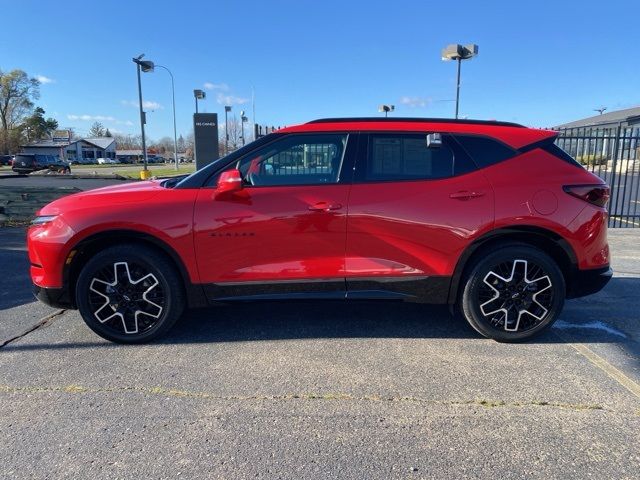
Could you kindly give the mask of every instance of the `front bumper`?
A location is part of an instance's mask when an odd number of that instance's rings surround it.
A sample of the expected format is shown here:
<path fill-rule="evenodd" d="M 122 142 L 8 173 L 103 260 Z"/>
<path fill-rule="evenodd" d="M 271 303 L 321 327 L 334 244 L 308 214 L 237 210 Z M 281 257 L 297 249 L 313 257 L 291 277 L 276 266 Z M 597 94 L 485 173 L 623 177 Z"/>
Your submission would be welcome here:
<path fill-rule="evenodd" d="M 573 280 L 570 285 L 570 289 L 567 293 L 567 298 L 576 298 L 586 296 L 600 291 L 609 281 L 612 277 L 613 273 L 612 269 L 608 266 L 602 268 L 583 270 L 576 270 L 573 276 Z"/>
<path fill-rule="evenodd" d="M 33 289 L 34 296 L 40 301 L 50 306 L 57 308 L 62 308 L 66 309 L 71 308 L 75 308 L 69 297 L 68 293 L 65 289 L 59 288 L 47 288 L 38 286 L 34 284 Z"/>

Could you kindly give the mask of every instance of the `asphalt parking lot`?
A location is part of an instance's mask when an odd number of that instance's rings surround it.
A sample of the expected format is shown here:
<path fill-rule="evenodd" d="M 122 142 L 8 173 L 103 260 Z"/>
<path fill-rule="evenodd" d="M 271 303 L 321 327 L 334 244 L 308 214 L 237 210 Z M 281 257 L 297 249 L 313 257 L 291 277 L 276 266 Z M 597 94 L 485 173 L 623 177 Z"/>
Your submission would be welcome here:
<path fill-rule="evenodd" d="M 189 312 L 163 342 L 142 346 L 118 346 L 102 340 L 86 328 L 76 311 L 62 312 L 31 301 L 23 228 L 0 228 L 0 401 L 0 478 L 261 478 L 596 478 L 637 478 L 640 460 L 640 228 L 610 231 L 615 279 L 598 295 L 568 302 L 556 327 L 538 339 L 521 345 L 501 344 L 478 337 L 463 321 L 450 318 L 446 308 L 396 303 L 303 303 L 236 305 Z"/>

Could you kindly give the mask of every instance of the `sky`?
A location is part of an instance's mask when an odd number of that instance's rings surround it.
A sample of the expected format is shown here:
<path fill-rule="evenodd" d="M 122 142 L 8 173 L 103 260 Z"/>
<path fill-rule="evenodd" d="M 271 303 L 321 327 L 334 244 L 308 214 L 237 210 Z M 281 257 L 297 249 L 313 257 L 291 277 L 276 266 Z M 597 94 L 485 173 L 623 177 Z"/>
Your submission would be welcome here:
<path fill-rule="evenodd" d="M 457 65 L 441 60 L 441 49 L 450 43 L 479 44 L 479 56 L 462 64 L 460 114 L 470 118 L 515 121 L 529 126 L 548 127 L 596 114 L 593 109 L 605 106 L 609 111 L 640 105 L 640 0 L 523 1 L 429 1 L 373 0 L 269 1 L 113 0 L 100 2 L 74 1 L 0 0 L 0 70 L 7 71 L 18 68 L 41 80 L 41 96 L 37 103 L 63 127 L 71 127 L 84 136 L 94 121 L 99 121 L 115 133 L 139 134 L 140 128 L 138 112 L 136 70 L 131 58 L 144 52 L 145 58 L 170 68 L 175 78 L 178 134 L 186 135 L 192 129 L 195 87 L 206 90 L 207 98 L 200 102 L 200 112 L 217 112 L 223 123 L 225 103 L 232 106 L 232 115 L 245 110 L 251 124 L 255 104 L 255 122 L 282 127 L 324 117 L 349 116 L 378 116 L 378 104 L 395 104 L 394 116 L 453 117 Z M 173 135 L 170 77 L 162 68 L 142 76 L 144 105 L 147 113 L 147 135 L 152 139 Z"/>

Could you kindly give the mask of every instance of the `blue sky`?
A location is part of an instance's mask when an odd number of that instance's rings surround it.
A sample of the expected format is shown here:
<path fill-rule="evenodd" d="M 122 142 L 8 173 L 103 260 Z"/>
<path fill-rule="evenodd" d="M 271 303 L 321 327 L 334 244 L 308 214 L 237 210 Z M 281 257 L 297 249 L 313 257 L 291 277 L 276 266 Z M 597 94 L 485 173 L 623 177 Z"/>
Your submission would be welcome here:
<path fill-rule="evenodd" d="M 612 110 L 640 105 L 640 67 L 637 60 L 640 43 L 640 4 L 637 0 L 617 1 L 444 1 L 263 1 L 140 1 L 66 2 L 0 0 L 3 29 L 0 44 L 0 69 L 20 68 L 32 75 L 46 77 L 38 103 L 64 127 L 73 126 L 83 135 L 96 119 L 116 132 L 139 133 L 136 77 L 132 57 L 145 52 L 146 58 L 168 67 L 175 73 L 178 132 L 185 134 L 191 129 L 194 104 L 192 89 L 209 87 L 201 111 L 224 113 L 223 105 L 230 102 L 235 112 L 245 108 L 251 118 L 251 95 L 255 91 L 256 121 L 272 125 L 289 125 L 320 117 L 377 115 L 378 103 L 396 104 L 396 116 L 451 117 L 455 106 L 455 63 L 440 61 L 441 48 L 450 43 L 478 43 L 480 56 L 462 65 L 461 115 L 483 119 L 498 119 L 545 127 L 592 115 L 594 108 L 605 106 Z M 170 79 L 165 71 L 143 75 L 143 94 L 149 105 L 147 133 L 153 139 L 172 134 Z"/>

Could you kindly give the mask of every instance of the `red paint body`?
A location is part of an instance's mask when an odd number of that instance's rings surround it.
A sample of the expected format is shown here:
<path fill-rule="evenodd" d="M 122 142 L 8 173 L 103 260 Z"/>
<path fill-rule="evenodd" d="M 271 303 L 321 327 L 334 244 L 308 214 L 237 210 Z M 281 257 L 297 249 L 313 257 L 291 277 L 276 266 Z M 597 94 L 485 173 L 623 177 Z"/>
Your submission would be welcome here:
<path fill-rule="evenodd" d="M 514 227 L 534 227 L 566 240 L 580 270 L 592 269 L 609 265 L 606 231 L 607 211 L 564 192 L 563 185 L 602 184 L 599 178 L 540 149 L 535 148 L 497 164 L 447 179 L 306 186 L 254 187 L 217 195 L 214 187 L 167 189 L 156 180 L 109 187 L 64 197 L 44 207 L 38 215 L 57 215 L 54 221 L 29 229 L 28 239 L 32 281 L 39 287 L 65 288 L 65 262 L 82 241 L 104 232 L 137 232 L 157 239 L 181 261 L 186 280 L 195 285 L 231 282 L 264 282 L 288 280 L 341 280 L 362 277 L 396 277 L 453 276 L 466 250 L 489 233 Z M 453 132 L 489 136 L 518 149 L 556 136 L 552 131 L 486 124 L 423 122 L 362 122 L 310 123 L 281 130 L 281 134 L 320 132 Z"/>

